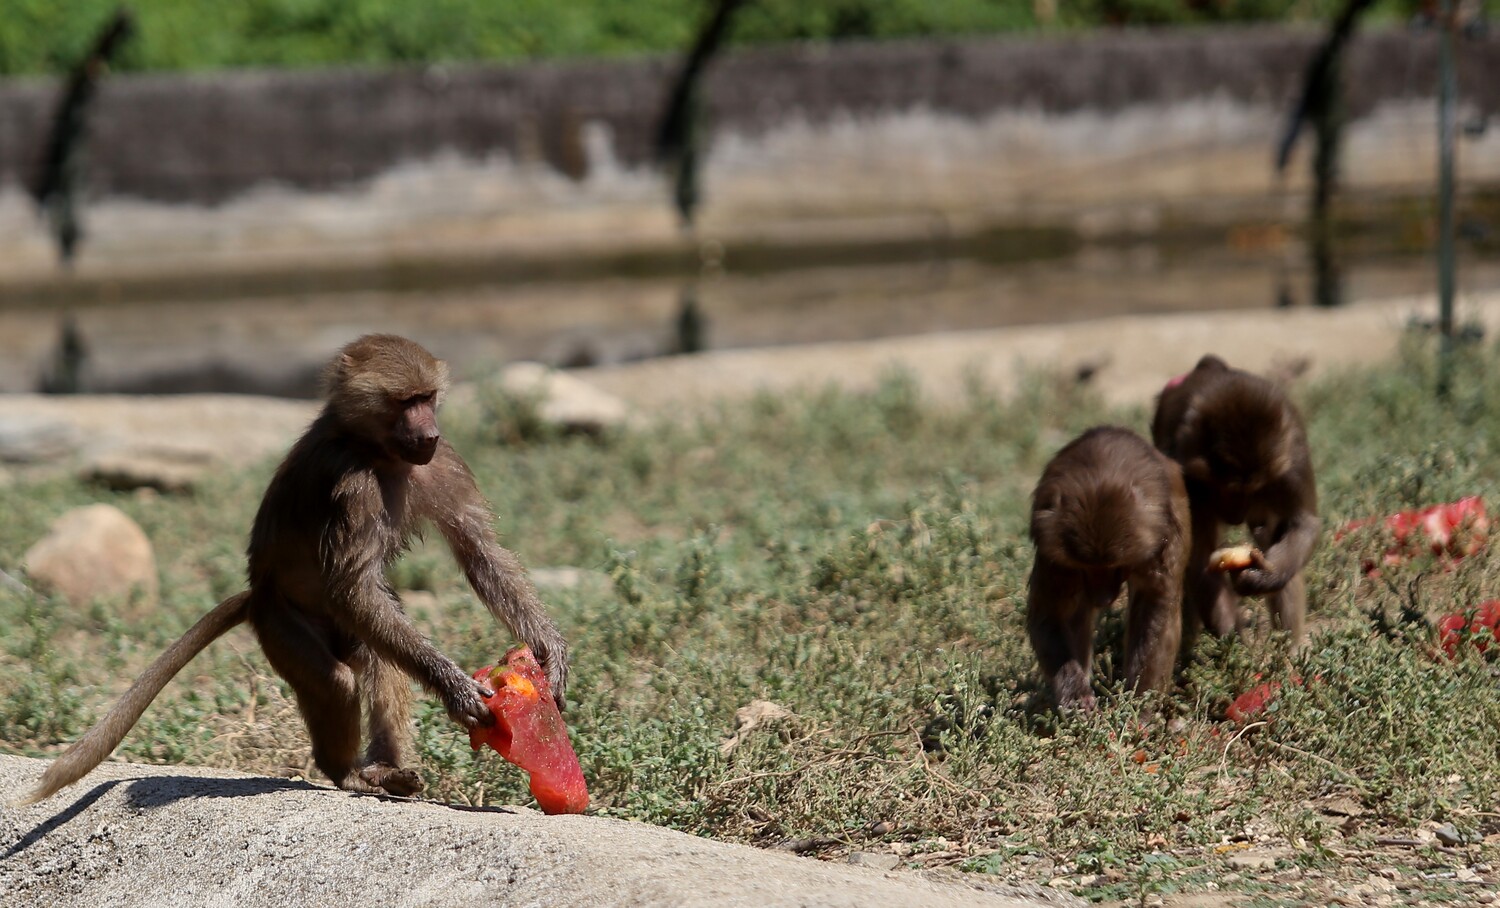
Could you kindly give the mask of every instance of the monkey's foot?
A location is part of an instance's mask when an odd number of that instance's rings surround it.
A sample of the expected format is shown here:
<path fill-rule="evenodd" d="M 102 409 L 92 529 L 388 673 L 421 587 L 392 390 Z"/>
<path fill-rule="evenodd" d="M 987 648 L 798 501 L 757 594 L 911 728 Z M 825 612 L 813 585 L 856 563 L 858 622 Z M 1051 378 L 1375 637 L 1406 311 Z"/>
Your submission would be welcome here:
<path fill-rule="evenodd" d="M 356 777 L 353 773 L 345 782 L 358 780 L 356 785 L 340 784 L 347 790 L 362 790 L 378 794 L 386 794 L 402 797 L 411 796 L 424 790 L 426 784 L 414 769 L 400 768 L 383 763 L 371 763 L 361 768 Z"/>

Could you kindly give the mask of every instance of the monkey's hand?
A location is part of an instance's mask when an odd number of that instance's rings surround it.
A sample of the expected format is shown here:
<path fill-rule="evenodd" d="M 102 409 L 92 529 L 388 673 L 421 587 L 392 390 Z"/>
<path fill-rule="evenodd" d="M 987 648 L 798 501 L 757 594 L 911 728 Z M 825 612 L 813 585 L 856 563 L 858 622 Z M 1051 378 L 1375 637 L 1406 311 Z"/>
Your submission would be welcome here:
<path fill-rule="evenodd" d="M 541 639 L 529 644 L 532 651 L 545 671 L 554 699 L 559 711 L 564 711 L 566 707 L 565 695 L 568 676 L 568 645 L 559 632 L 554 628 L 543 634 Z"/>
<path fill-rule="evenodd" d="M 494 689 L 483 682 L 463 675 L 461 681 L 455 683 L 443 697 L 445 708 L 452 719 L 467 729 L 494 725 L 495 717 L 484 701 L 494 695 Z"/>
<path fill-rule="evenodd" d="M 1278 592 L 1291 580 L 1292 575 L 1275 569 L 1269 562 L 1262 562 L 1261 566 L 1252 567 L 1230 573 L 1231 584 L 1237 594 L 1244 596 L 1253 595 L 1261 595 Z"/>

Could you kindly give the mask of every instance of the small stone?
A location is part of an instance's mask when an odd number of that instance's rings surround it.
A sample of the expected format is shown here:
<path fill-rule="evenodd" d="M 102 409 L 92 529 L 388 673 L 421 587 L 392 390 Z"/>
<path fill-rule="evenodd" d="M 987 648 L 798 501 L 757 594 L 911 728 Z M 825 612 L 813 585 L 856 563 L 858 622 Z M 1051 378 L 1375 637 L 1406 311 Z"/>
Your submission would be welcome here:
<path fill-rule="evenodd" d="M 1322 812 L 1330 816 L 1359 817 L 1367 813 L 1364 807 L 1352 798 L 1344 797 L 1336 797 L 1328 800 L 1321 805 Z"/>
<path fill-rule="evenodd" d="M 499 375 L 498 385 L 505 394 L 537 401 L 537 416 L 543 420 L 569 431 L 596 433 L 624 424 L 629 416 L 623 401 L 579 379 L 535 362 L 517 362 L 506 366 Z"/>
<path fill-rule="evenodd" d="M 1248 853 L 1243 853 L 1230 856 L 1227 861 L 1228 865 L 1235 870 L 1244 871 L 1256 871 L 1273 869 L 1276 865 L 1276 857 L 1271 855 Z"/>
<path fill-rule="evenodd" d="M 901 864 L 901 859 L 893 854 L 869 852 L 851 852 L 846 859 L 849 864 L 866 867 L 883 872 L 895 870 Z"/>
<path fill-rule="evenodd" d="M 1458 831 L 1456 827 L 1451 824 L 1444 824 L 1434 829 L 1434 834 L 1441 843 L 1450 847 L 1462 845 L 1471 842 L 1472 838 Z"/>

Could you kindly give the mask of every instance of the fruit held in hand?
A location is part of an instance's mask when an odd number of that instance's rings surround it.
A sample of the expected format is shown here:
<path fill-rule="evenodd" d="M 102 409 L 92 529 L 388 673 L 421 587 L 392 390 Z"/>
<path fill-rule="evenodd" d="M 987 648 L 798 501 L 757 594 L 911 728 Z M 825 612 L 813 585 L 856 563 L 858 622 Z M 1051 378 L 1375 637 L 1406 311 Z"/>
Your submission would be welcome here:
<path fill-rule="evenodd" d="M 530 773 L 530 791 L 546 814 L 582 813 L 590 803 L 585 780 L 544 672 L 528 648 L 522 645 L 508 651 L 502 665 L 483 667 L 472 676 L 490 687 L 496 692 L 484 701 L 496 719 L 494 726 L 470 730 L 470 744 L 476 750 L 486 743 L 503 757 Z"/>
<path fill-rule="evenodd" d="M 1211 570 L 1222 572 L 1240 570 L 1254 566 L 1265 566 L 1264 556 L 1254 546 L 1248 545 L 1238 546 L 1218 549 L 1210 555 L 1208 565 Z"/>

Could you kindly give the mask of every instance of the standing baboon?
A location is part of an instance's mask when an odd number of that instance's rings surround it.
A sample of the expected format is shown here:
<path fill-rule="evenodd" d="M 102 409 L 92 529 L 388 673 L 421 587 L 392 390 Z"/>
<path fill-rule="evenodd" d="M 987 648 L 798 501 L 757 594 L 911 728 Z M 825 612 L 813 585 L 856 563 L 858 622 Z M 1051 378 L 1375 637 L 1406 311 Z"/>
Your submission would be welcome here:
<path fill-rule="evenodd" d="M 1047 465 L 1033 495 L 1031 535 L 1037 547 L 1027 603 L 1027 632 L 1060 707 L 1093 708 L 1091 680 L 1096 614 L 1114 603 L 1123 585 L 1129 592 L 1125 654 L 1125 682 L 1134 691 L 1162 691 L 1168 686 L 1179 649 L 1183 576 L 1188 554 L 1189 513 L 1187 496 L 1178 467 L 1132 431 L 1117 427 L 1096 427 L 1065 446 Z"/>
<path fill-rule="evenodd" d="M 437 526 L 486 607 L 537 655 L 561 706 L 567 678 L 567 645 L 547 615 L 516 557 L 495 542 L 492 514 L 464 461 L 440 435 L 434 414 L 447 385 L 447 367 L 415 342 L 391 335 L 369 335 L 346 345 L 330 366 L 328 404 L 279 467 L 258 510 L 249 545 L 249 590 L 227 598 L 156 659 L 106 717 L 51 765 L 26 802 L 37 802 L 79 779 L 109 755 L 168 681 L 208 644 L 241 621 L 249 620 L 270 663 L 291 684 L 310 736 L 314 763 L 341 789 L 407 795 L 424 786 L 416 770 L 402 765 L 410 757 L 409 676 L 440 697 L 452 718 L 469 728 L 494 722 L 482 699 L 492 693 L 432 646 L 410 622 L 384 572 L 405 549 L 421 520 Z M 369 744 L 362 760 L 359 756 L 361 699 L 368 705 Z"/>
<path fill-rule="evenodd" d="M 1218 636 L 1237 631 L 1240 619 L 1238 598 L 1242 595 L 1266 595 L 1275 624 L 1289 633 L 1295 645 L 1303 640 L 1306 593 L 1301 573 L 1314 548 L 1320 531 L 1314 474 L 1302 419 L 1283 391 L 1271 381 L 1230 367 L 1220 358 L 1206 354 L 1189 374 L 1169 385 L 1160 395 L 1153 423 L 1153 440 L 1160 450 L 1182 465 L 1191 505 L 1193 547 L 1188 567 L 1185 609 L 1189 645 L 1203 623 Z M 1226 572 L 1216 570 L 1209 560 L 1219 543 L 1221 525 L 1246 524 L 1259 551 L 1251 566 Z"/>

